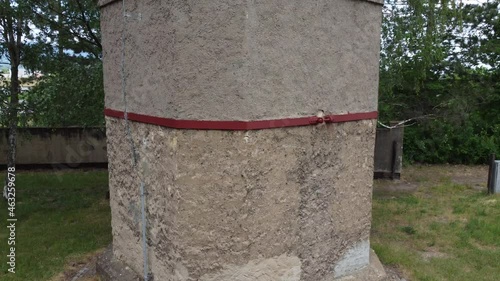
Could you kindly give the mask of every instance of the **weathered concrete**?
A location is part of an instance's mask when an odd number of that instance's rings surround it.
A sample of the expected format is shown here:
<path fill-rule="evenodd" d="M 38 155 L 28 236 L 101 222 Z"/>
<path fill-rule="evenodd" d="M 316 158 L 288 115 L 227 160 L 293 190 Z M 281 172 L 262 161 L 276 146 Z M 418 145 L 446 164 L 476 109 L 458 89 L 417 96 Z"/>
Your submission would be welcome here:
<path fill-rule="evenodd" d="M 27 165 L 35 166 L 38 165 L 59 165 L 63 164 L 69 167 L 77 167 L 83 164 L 90 164 L 107 163 L 105 132 L 104 128 L 20 128 L 18 136 L 16 164 L 20 166 Z M 0 165 L 5 165 L 7 161 L 8 140 L 8 129 L 0 129 Z"/>
<path fill-rule="evenodd" d="M 141 279 L 135 272 L 121 261 L 116 259 L 113 255 L 112 246 L 111 246 L 106 249 L 104 253 L 99 256 L 96 263 L 96 274 L 100 277 L 99 281 L 140 281 Z"/>
<path fill-rule="evenodd" d="M 211 131 L 179 130 L 132 122 L 107 117 L 107 126 L 114 257 L 129 265 L 135 272 L 142 272 L 139 185 L 144 182 L 147 192 L 147 229 L 149 266 L 155 280 L 170 281 L 250 281 L 268 280 L 299 281 L 330 281 L 354 276 L 361 272 L 370 272 L 368 239 L 370 230 L 373 157 L 376 121 L 370 120 L 334 124 L 249 131 Z M 322 110 L 327 114 L 377 111 L 377 95 L 380 23 L 382 14 L 379 1 L 339 0 L 217 0 L 125 1 L 125 12 L 121 2 L 103 0 L 102 21 L 106 108 L 159 117 L 192 120 L 259 120 L 313 116 Z M 133 150 L 138 157 L 137 166 L 132 164 Z"/>
<path fill-rule="evenodd" d="M 370 246 L 369 240 L 365 240 L 359 242 L 355 244 L 344 253 L 340 258 L 335 265 L 334 270 L 334 274 L 335 278 L 338 278 L 346 276 L 351 275 L 364 268 L 369 264 Z"/>
<path fill-rule="evenodd" d="M 300 276 L 300 281 L 329 281 L 335 279 L 334 268 L 356 244 L 369 238 L 371 215 L 371 201 L 375 121 L 363 121 L 337 124 L 243 132 L 177 130 L 137 123 L 129 123 L 139 157 L 138 170 L 132 168 L 130 147 L 127 139 L 124 120 L 108 118 L 107 125 L 111 199 L 114 252 L 117 257 L 125 261 L 137 272 L 142 271 L 142 255 L 140 235 L 139 175 L 143 178 L 149 193 L 147 205 L 151 268 L 156 280 L 223 280 L 230 271 L 248 272 L 256 268 L 279 274 L 274 281 L 286 275 Z M 357 269 L 363 266 L 356 262 L 353 266 Z"/>
<path fill-rule="evenodd" d="M 142 279 L 124 263 L 118 260 L 113 256 L 112 247 L 108 247 L 104 253 L 98 257 L 96 265 L 96 272 L 100 278 L 100 280 L 107 281 L 141 281 Z M 276 281 L 293 281 L 297 280 L 297 273 L 299 268 L 291 266 L 289 267 L 291 270 L 282 274 L 281 278 L 273 279 L 269 279 L 271 275 L 260 275 L 261 279 L 257 279 L 252 276 L 256 272 L 261 272 L 261 268 L 265 266 L 269 269 L 276 271 L 276 264 L 280 264 L 280 260 L 274 262 L 264 261 L 257 264 L 252 263 L 248 266 L 246 271 L 237 270 L 237 268 L 226 271 L 226 276 L 222 276 L 223 279 L 213 279 L 213 281 L 253 281 L 257 280 Z M 334 280 L 335 281 L 380 281 L 401 280 L 396 276 L 387 276 L 383 266 L 372 249 L 369 254 L 370 261 L 368 266 L 353 274 Z M 219 275 L 213 278 L 220 278 Z M 283 259 L 281 256 L 279 259 Z"/>
<path fill-rule="evenodd" d="M 351 112 L 368 112 L 377 110 L 377 96 L 380 26 L 382 15 L 380 5 L 368 1 L 350 0 L 318 0 L 306 2 L 302 0 L 274 1 L 264 0 L 177 0 L 173 1 L 126 1 L 125 46 L 126 86 L 128 111 L 154 116 L 181 119 L 208 120 L 248 120 L 286 118 L 315 115 L 320 109 L 329 114 L 341 114 Z M 106 108 L 124 111 L 121 77 L 121 42 L 123 27 L 122 6 L 120 1 L 106 6 L 101 12 L 101 24 L 103 35 L 104 80 L 106 96 Z"/>
<path fill-rule="evenodd" d="M 374 159 L 375 160 L 374 167 L 375 178 L 384 178 L 389 177 L 399 179 L 402 172 L 403 158 L 403 151 L 404 129 L 405 128 L 401 127 L 391 129 L 383 128 L 377 128 L 376 137 Z"/>
<path fill-rule="evenodd" d="M 383 281 L 381 280 L 388 281 L 387 276 L 383 266 L 380 262 L 378 258 L 373 250 L 371 250 L 369 256 L 369 265 L 366 267 L 350 275 L 334 280 L 337 281 Z"/>

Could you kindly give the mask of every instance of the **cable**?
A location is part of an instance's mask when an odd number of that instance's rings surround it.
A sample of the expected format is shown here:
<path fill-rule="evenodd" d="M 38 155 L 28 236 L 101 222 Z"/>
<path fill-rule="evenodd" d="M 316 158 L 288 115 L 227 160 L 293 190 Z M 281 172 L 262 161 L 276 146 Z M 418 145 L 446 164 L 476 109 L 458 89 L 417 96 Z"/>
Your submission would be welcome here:
<path fill-rule="evenodd" d="M 149 281 L 150 279 L 148 258 L 147 239 L 146 230 L 147 232 L 146 217 L 146 202 L 145 197 L 147 194 L 145 191 L 145 185 L 143 180 L 137 167 L 138 158 L 137 153 L 133 139 L 128 116 L 128 106 L 126 92 L 125 52 L 126 52 L 125 39 L 127 27 L 126 24 L 127 16 L 125 6 L 125 0 L 122 0 L 122 19 L 123 17 L 122 25 L 121 48 L 121 76 L 123 105 L 124 107 L 123 117 L 125 121 L 126 133 L 128 139 L 130 143 L 132 158 L 132 168 L 137 170 L 140 180 L 141 213 L 141 223 L 143 257 L 144 280 Z"/>

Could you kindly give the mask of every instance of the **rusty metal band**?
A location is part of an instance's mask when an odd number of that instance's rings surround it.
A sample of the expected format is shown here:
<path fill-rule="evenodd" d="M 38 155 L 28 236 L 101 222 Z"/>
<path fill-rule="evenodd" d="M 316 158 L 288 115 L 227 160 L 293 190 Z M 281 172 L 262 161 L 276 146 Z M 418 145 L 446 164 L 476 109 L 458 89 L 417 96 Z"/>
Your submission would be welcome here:
<path fill-rule="evenodd" d="M 378 115 L 377 111 L 371 112 L 351 113 L 335 115 L 328 115 L 321 117 L 314 116 L 306 117 L 265 120 L 243 121 L 195 120 L 187 120 L 166 118 L 127 112 L 127 119 L 133 121 L 161 126 L 170 128 L 181 129 L 210 130 L 256 130 L 276 128 L 304 126 L 326 123 L 338 123 L 365 120 L 377 119 Z M 103 113 L 109 117 L 125 119 L 125 112 L 106 108 Z"/>

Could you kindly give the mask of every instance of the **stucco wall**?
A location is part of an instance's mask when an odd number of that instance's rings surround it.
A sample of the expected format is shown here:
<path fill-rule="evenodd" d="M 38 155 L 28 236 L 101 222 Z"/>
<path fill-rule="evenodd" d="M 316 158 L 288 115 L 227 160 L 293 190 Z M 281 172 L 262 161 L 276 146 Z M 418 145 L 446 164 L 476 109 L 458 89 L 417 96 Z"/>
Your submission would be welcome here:
<path fill-rule="evenodd" d="M 201 280 L 243 280 L 332 281 L 336 272 L 344 272 L 353 266 L 361 267 L 369 249 L 358 245 L 368 245 L 371 216 L 371 201 L 375 121 L 362 121 L 336 124 L 242 132 L 178 130 L 131 122 L 130 129 L 139 159 L 136 169 L 132 167 L 130 146 L 124 120 L 108 118 L 107 126 L 114 254 L 138 272 L 142 272 L 142 252 L 140 240 L 140 222 L 139 177 L 143 178 L 148 194 L 147 208 L 149 251 L 152 271 L 156 280 L 188 281 Z"/>
<path fill-rule="evenodd" d="M 107 117 L 107 128 L 114 254 L 138 272 L 142 271 L 139 186 L 142 180 L 147 188 L 147 219 L 150 268 L 156 280 L 181 281 L 249 281 L 272 280 L 295 281 L 330 281 L 368 264 L 375 120 L 251 131 L 218 131 L 180 130 L 133 122 Z M 316 115 L 320 109 L 327 114 L 336 114 L 377 111 L 378 70 L 381 5 L 377 1 L 341 0 L 197 0 L 145 1 L 125 1 L 125 18 L 122 9 L 122 2 L 102 1 L 101 25 L 103 37 L 104 78 L 107 108 L 118 110 L 130 112 L 168 118 L 200 120 L 252 120 L 289 118 Z M 138 164 L 132 165 L 132 150 L 138 151 Z"/>
<path fill-rule="evenodd" d="M 121 75 L 122 31 L 125 30 L 125 61 L 127 104 L 129 112 L 169 118 L 205 120 L 250 120 L 312 116 L 322 109 L 328 114 L 377 111 L 377 92 L 381 6 L 373 1 L 347 0 L 317 0 L 313 1 L 295 0 L 199 0 L 193 1 L 176 0 L 172 1 L 125 1 L 125 24 L 122 15 L 122 1 L 109 3 L 101 10 L 101 20 L 106 99 L 106 107 L 117 110 L 124 110 Z"/>

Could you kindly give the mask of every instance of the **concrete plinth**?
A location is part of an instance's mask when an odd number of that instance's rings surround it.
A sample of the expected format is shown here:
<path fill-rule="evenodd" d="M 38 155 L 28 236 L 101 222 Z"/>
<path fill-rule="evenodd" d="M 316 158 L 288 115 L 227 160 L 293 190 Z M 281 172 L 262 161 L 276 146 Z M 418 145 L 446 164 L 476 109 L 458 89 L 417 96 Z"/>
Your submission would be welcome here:
<path fill-rule="evenodd" d="M 98 258 L 96 268 L 97 275 L 99 276 L 102 281 L 137 281 L 144 280 L 139 275 L 114 256 L 112 251 L 112 247 L 108 247 L 104 253 Z M 370 263 L 364 268 L 350 275 L 342 277 L 338 279 L 334 279 L 334 281 L 384 281 L 388 280 L 383 266 L 376 255 L 375 252 L 371 251 L 370 256 Z M 238 279 L 230 279 L 233 280 L 240 280 Z"/>
<path fill-rule="evenodd" d="M 124 120 L 109 118 L 107 124 L 110 182 L 114 254 L 139 273 L 142 269 L 142 252 L 140 240 L 140 200 L 138 190 L 141 176 L 148 191 L 147 211 L 148 223 L 148 242 L 152 272 L 157 280 L 246 280 L 329 281 L 341 276 L 350 274 L 366 266 L 369 260 L 369 242 L 375 121 L 361 121 L 338 124 L 241 132 L 178 130 L 131 122 L 131 130 L 138 154 L 138 171 L 133 170 Z"/>
<path fill-rule="evenodd" d="M 104 0 L 101 14 L 103 39 L 107 127 L 114 256 L 140 274 L 145 259 L 155 280 L 168 281 L 330 281 L 368 271 L 370 260 L 369 238 L 376 115 L 377 105 L 377 96 L 381 1 L 343 0 L 224 0 L 124 1 Z M 142 184 L 146 188 L 147 257 L 143 256 L 141 229 L 141 204 L 139 189 Z M 266 124 L 262 130 L 230 131 L 226 125 L 231 124 L 252 123 Z M 307 120 L 324 115 L 334 124 L 315 124 Z M 207 122 L 208 130 L 193 130 L 192 125 Z M 298 119 L 301 126 L 292 127 Z M 341 115 L 343 119 L 329 118 Z"/>

